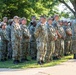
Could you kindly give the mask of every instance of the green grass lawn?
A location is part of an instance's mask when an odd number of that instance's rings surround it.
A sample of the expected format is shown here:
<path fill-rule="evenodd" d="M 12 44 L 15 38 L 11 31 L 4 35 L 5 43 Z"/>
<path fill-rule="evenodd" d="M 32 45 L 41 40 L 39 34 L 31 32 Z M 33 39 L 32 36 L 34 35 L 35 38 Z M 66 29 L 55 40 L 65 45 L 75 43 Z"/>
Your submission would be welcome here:
<path fill-rule="evenodd" d="M 68 55 L 70 56 L 65 56 L 58 60 L 54 60 L 49 63 L 47 63 L 43 65 L 37 65 L 36 61 L 32 61 L 32 60 L 27 62 L 21 63 L 17 65 L 13 64 L 12 60 L 9 60 L 5 62 L 0 62 L 0 68 L 17 68 L 21 69 L 22 67 L 22 69 L 29 68 L 36 68 L 43 67 L 54 66 L 61 63 L 73 58 L 73 55 Z"/>

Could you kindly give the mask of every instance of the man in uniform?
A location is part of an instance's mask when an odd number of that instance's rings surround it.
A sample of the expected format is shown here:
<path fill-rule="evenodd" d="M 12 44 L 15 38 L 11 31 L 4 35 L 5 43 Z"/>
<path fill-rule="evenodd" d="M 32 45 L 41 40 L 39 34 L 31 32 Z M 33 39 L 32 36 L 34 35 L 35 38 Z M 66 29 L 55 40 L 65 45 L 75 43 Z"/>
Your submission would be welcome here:
<path fill-rule="evenodd" d="M 39 65 L 40 63 L 40 65 L 44 63 L 45 62 L 46 48 L 47 48 L 46 45 L 45 40 L 46 32 L 45 28 L 46 22 L 46 17 L 45 16 L 41 16 L 40 19 L 40 21 L 36 27 L 35 32 L 34 32 L 37 43 L 37 61 Z"/>
<path fill-rule="evenodd" d="M 76 59 L 76 23 L 73 23 L 72 26 L 73 36 L 72 40 L 73 38 L 73 43 L 72 48 L 73 46 L 73 51 L 74 57 L 72 58 Z"/>
<path fill-rule="evenodd" d="M 65 47 L 64 54 L 66 55 L 70 54 L 71 46 L 72 46 L 71 43 L 72 35 L 72 31 L 70 27 L 71 26 L 69 26 L 67 21 L 65 21 L 64 24 L 64 29 L 66 33 L 65 43 Z"/>
<path fill-rule="evenodd" d="M 9 39 L 7 35 L 6 27 L 6 23 L 1 22 L 3 23 L 1 23 L 1 28 L 3 29 L 0 30 L 1 42 L 1 46 L 0 44 L 1 48 L 0 54 L 1 54 L 0 60 L 3 61 L 5 61 L 9 58 L 7 56 L 8 52 L 6 48 L 8 47 L 6 47 L 8 42 L 9 42 Z"/>
<path fill-rule="evenodd" d="M 59 28 L 60 26 L 58 20 L 59 22 L 59 15 L 55 14 L 57 15 L 54 15 L 54 19 L 53 23 L 52 23 L 55 29 L 58 36 L 57 40 L 55 42 L 55 48 L 54 59 L 59 59 L 60 58 L 59 54 L 60 50 L 60 42 L 61 34 L 59 32 Z"/>
<path fill-rule="evenodd" d="M 12 56 L 13 60 L 13 63 L 16 64 L 17 64 L 21 62 L 21 36 L 22 38 L 21 33 L 21 29 L 19 23 L 19 17 L 18 16 L 14 16 L 13 21 L 14 19 L 14 21 L 11 28 L 11 36 L 12 38 L 11 39 L 13 52 Z"/>
<path fill-rule="evenodd" d="M 60 52 L 59 53 L 60 57 L 64 56 L 64 42 L 66 35 L 66 34 L 63 27 L 63 21 L 59 21 L 60 27 L 59 28 L 59 32 L 62 36 L 60 40 Z"/>
<path fill-rule="evenodd" d="M 8 20 L 7 17 L 3 17 L 3 22 L 6 23 L 7 23 Z"/>
<path fill-rule="evenodd" d="M 7 33 L 7 35 L 10 41 L 8 44 L 8 58 L 11 59 L 12 57 L 12 49 L 11 36 L 11 28 L 13 21 L 14 20 L 10 19 L 8 21 L 7 29 L 6 27 Z"/>
<path fill-rule="evenodd" d="M 25 17 L 24 16 L 21 20 L 21 31 L 22 35 L 21 46 L 21 60 L 22 62 L 27 61 L 28 61 L 27 57 L 29 53 L 29 37 L 30 37 L 28 29 L 26 25 L 27 23 L 27 21 Z"/>
<path fill-rule="evenodd" d="M 37 48 L 36 39 L 34 35 L 35 29 L 37 24 L 36 21 L 33 21 L 32 25 L 31 25 L 29 30 L 30 32 L 31 37 L 30 38 L 30 46 L 31 56 L 32 60 L 36 60 L 37 52 Z"/>
<path fill-rule="evenodd" d="M 46 28 L 47 26 L 47 38 L 46 36 L 47 40 L 47 50 L 46 57 L 45 58 L 46 62 L 50 62 L 51 59 L 52 61 L 53 54 L 55 51 L 55 41 L 57 38 L 57 34 L 55 28 L 52 26 L 53 18 L 49 17 L 51 18 L 48 18 L 47 24 Z"/>
<path fill-rule="evenodd" d="M 32 24 L 33 26 L 33 22 L 36 21 L 36 16 L 32 16 L 31 21 L 28 26 L 28 28 L 29 30 Z"/>

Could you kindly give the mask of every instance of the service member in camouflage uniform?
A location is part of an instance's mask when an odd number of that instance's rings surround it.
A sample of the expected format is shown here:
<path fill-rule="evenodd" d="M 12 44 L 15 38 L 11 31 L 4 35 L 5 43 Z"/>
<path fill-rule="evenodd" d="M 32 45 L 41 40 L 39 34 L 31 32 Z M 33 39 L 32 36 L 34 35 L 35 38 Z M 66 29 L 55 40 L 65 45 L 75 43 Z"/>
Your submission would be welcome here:
<path fill-rule="evenodd" d="M 36 60 L 37 52 L 37 48 L 36 39 L 34 35 L 34 32 L 37 24 L 36 21 L 33 21 L 32 25 L 31 25 L 29 30 L 30 32 L 31 37 L 30 38 L 30 46 L 31 56 L 32 60 Z"/>
<path fill-rule="evenodd" d="M 73 49 L 74 59 L 76 59 L 76 23 L 73 23 L 72 26 L 73 36 L 72 40 L 73 38 L 73 44 L 72 45 Z"/>
<path fill-rule="evenodd" d="M 3 22 L 7 24 L 8 20 L 7 17 L 3 17 Z"/>
<path fill-rule="evenodd" d="M 12 56 L 13 60 L 13 63 L 16 64 L 20 63 L 21 59 L 21 54 L 20 56 L 21 52 L 21 29 L 19 23 L 19 17 L 17 16 L 15 16 L 13 20 L 14 20 L 14 21 L 11 28 L 11 39 L 13 52 Z"/>
<path fill-rule="evenodd" d="M 29 32 L 26 25 L 27 23 L 27 22 L 26 18 L 23 17 L 21 21 L 21 31 L 22 35 L 21 46 L 21 59 L 24 63 L 24 61 L 28 61 L 27 57 L 29 53 Z"/>
<path fill-rule="evenodd" d="M 6 23 L 2 23 L 1 26 L 2 29 L 0 30 L 1 42 L 1 46 L 0 44 L 1 48 L 0 55 L 1 53 L 0 57 L 1 55 L 0 60 L 3 61 L 4 61 L 8 59 L 7 54 L 8 54 L 7 47 L 6 48 L 8 41 L 9 43 L 9 37 L 8 39 L 6 28 Z"/>
<path fill-rule="evenodd" d="M 40 21 L 36 27 L 35 32 L 34 32 L 37 43 L 37 61 L 39 65 L 40 63 L 40 65 L 44 63 L 45 61 L 46 47 L 47 49 L 45 41 L 46 32 L 45 28 L 46 22 L 46 17 L 45 16 L 41 16 L 40 19 Z"/>
<path fill-rule="evenodd" d="M 58 36 L 57 40 L 55 42 L 55 48 L 54 59 L 56 59 L 60 58 L 59 54 L 60 50 L 60 42 L 61 34 L 59 32 L 60 29 L 59 28 L 60 26 L 58 22 L 59 20 L 59 15 L 55 15 L 54 18 L 54 19 L 53 23 L 52 23 L 55 29 Z"/>
<path fill-rule="evenodd" d="M 11 36 L 11 26 L 13 21 L 14 20 L 10 19 L 8 21 L 7 29 L 6 27 L 7 33 L 7 35 L 10 41 L 8 44 L 8 58 L 11 59 L 12 57 L 12 49 Z"/>
<path fill-rule="evenodd" d="M 51 59 L 52 61 L 53 54 L 55 51 L 55 41 L 57 38 L 57 34 L 55 29 L 52 25 L 52 23 L 53 19 L 51 18 L 49 18 L 48 21 L 46 28 L 47 26 L 47 50 L 46 57 L 45 58 L 46 62 L 50 62 Z"/>
<path fill-rule="evenodd" d="M 63 21 L 59 21 L 60 27 L 59 28 L 59 32 L 61 35 L 62 36 L 60 40 L 60 52 L 59 53 L 60 57 L 64 56 L 64 42 L 66 35 L 66 34 L 63 27 Z"/>
<path fill-rule="evenodd" d="M 66 55 L 70 54 L 71 47 L 72 45 L 71 46 L 72 42 L 71 44 L 72 40 L 72 31 L 70 27 L 71 26 L 69 26 L 67 21 L 65 21 L 64 24 L 64 29 L 66 33 L 65 43 L 65 47 L 64 54 Z"/>
<path fill-rule="evenodd" d="M 34 21 L 36 21 L 36 16 L 32 16 L 31 19 L 31 21 L 28 26 L 28 28 L 29 30 Z"/>

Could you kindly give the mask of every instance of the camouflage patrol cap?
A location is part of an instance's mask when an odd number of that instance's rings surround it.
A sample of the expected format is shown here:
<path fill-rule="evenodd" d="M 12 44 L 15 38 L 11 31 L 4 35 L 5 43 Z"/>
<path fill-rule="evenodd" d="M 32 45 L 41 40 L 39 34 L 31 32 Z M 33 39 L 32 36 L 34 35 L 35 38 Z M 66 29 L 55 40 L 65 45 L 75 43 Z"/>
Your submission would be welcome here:
<path fill-rule="evenodd" d="M 14 19 L 19 19 L 19 17 L 18 16 L 14 16 L 13 20 Z"/>
<path fill-rule="evenodd" d="M 48 20 L 52 20 L 53 22 L 53 18 L 51 17 L 49 17 Z"/>
<path fill-rule="evenodd" d="M 24 17 L 22 17 L 21 20 L 26 20 L 26 18 Z"/>
<path fill-rule="evenodd" d="M 13 19 L 9 19 L 8 22 L 9 23 L 13 22 Z"/>
<path fill-rule="evenodd" d="M 3 17 L 3 19 L 7 19 L 7 17 Z"/>

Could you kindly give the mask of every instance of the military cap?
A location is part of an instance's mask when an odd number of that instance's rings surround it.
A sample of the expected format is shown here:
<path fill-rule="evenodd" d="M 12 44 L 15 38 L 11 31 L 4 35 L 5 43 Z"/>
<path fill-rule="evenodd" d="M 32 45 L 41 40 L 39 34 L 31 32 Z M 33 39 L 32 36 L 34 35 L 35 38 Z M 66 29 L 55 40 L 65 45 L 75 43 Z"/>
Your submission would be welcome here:
<path fill-rule="evenodd" d="M 7 19 L 7 17 L 3 17 L 3 19 Z"/>
<path fill-rule="evenodd" d="M 9 25 L 12 21 L 13 23 L 13 19 L 9 19 L 8 22 Z"/>
<path fill-rule="evenodd" d="M 49 17 L 48 20 L 52 20 L 53 22 L 53 18 L 51 17 Z"/>
<path fill-rule="evenodd" d="M 21 20 L 26 20 L 26 18 L 24 17 L 22 17 Z"/>
<path fill-rule="evenodd" d="M 14 19 L 19 19 L 19 17 L 18 16 L 14 16 L 13 20 Z"/>

